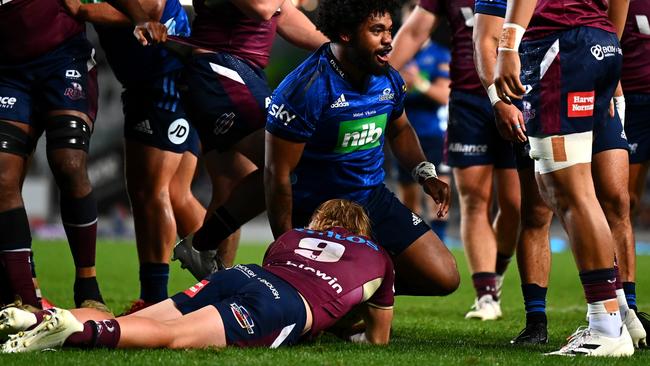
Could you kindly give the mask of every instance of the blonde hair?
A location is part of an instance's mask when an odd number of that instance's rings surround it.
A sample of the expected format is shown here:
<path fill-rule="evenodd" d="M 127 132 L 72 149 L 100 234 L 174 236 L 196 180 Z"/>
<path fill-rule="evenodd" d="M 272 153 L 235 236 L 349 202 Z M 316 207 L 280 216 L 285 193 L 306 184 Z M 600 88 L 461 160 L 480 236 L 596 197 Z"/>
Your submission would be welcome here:
<path fill-rule="evenodd" d="M 308 228 L 314 230 L 322 231 L 336 227 L 342 227 L 354 234 L 369 237 L 371 236 L 371 225 L 370 220 L 362 206 L 354 202 L 343 199 L 332 199 L 321 204 L 314 212 L 309 223 Z"/>

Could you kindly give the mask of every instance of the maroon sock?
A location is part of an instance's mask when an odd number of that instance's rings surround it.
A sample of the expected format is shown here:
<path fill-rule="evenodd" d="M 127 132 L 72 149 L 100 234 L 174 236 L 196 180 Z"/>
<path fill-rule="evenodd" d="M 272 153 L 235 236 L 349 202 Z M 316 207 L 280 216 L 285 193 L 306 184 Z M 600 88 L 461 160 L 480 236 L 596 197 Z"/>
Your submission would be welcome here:
<path fill-rule="evenodd" d="M 473 284 L 477 294 L 477 297 L 480 298 L 485 295 L 491 295 L 494 300 L 498 300 L 496 285 L 496 273 L 490 272 L 479 272 L 472 275 Z"/>
<path fill-rule="evenodd" d="M 496 264 L 496 270 L 495 272 L 499 275 L 503 275 L 507 269 L 508 266 L 511 260 L 512 256 L 502 255 L 504 254 L 497 253 Z"/>
<path fill-rule="evenodd" d="M 66 197 L 62 195 L 60 199 L 61 211 L 61 217 L 76 268 L 85 267 L 95 267 L 97 223 L 97 210 L 96 201 L 92 192 L 86 196 L 81 198 Z"/>
<path fill-rule="evenodd" d="M 36 323 L 33 325 L 27 328 L 26 330 L 30 330 L 34 328 L 40 324 L 43 320 L 46 315 L 50 315 L 52 313 L 48 310 L 43 310 L 33 314 L 36 316 Z"/>
<path fill-rule="evenodd" d="M 11 289 L 14 295 L 20 296 L 22 302 L 40 309 L 40 303 L 37 298 L 35 288 L 32 279 L 32 274 L 30 260 L 30 249 L 16 251 L 0 251 L 0 261 L 5 270 L 8 285 Z"/>
<path fill-rule="evenodd" d="M 619 267 L 618 264 L 615 264 L 614 269 L 615 277 L 616 275 L 615 286 L 616 290 L 624 289 L 623 288 L 623 283 L 622 283 L 619 271 Z"/>
<path fill-rule="evenodd" d="M 588 303 L 592 303 L 616 298 L 616 292 L 615 280 L 616 276 L 614 268 L 609 268 L 607 269 L 603 269 L 581 272 L 580 277 L 584 290 L 586 299 Z"/>
<path fill-rule="evenodd" d="M 109 319 L 100 321 L 89 320 L 84 323 L 84 329 L 80 332 L 72 334 L 65 342 L 65 346 L 84 348 L 108 348 L 112 349 L 116 348 L 121 335 L 120 326 L 116 319 Z"/>

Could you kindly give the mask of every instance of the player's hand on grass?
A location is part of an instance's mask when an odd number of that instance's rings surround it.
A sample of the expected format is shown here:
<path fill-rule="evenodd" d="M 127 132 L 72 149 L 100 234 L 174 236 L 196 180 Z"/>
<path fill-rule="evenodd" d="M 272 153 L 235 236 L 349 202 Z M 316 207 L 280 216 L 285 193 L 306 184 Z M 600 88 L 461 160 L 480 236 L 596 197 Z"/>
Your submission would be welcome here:
<path fill-rule="evenodd" d="M 424 181 L 422 185 L 426 193 L 430 195 L 433 199 L 439 206 L 437 214 L 438 217 L 441 218 L 447 215 L 449 208 L 451 200 L 451 193 L 448 184 L 441 180 L 437 178 L 429 178 Z"/>
<path fill-rule="evenodd" d="M 520 80 L 520 71 L 521 67 L 519 55 L 517 52 L 509 51 L 502 51 L 498 53 L 495 80 L 495 86 L 497 90 L 497 94 L 502 101 L 507 104 L 512 104 L 511 99 L 521 99 L 523 95 L 526 91 Z"/>
<path fill-rule="evenodd" d="M 506 104 L 500 101 L 493 106 L 496 126 L 500 134 L 504 139 L 515 142 L 525 142 L 527 138 L 525 134 L 526 130 L 522 112 L 515 106 L 511 104 Z"/>
<path fill-rule="evenodd" d="M 156 44 L 165 42 L 167 39 L 167 28 L 162 24 L 156 21 L 145 21 L 137 24 L 134 29 L 133 33 L 136 38 L 143 46 Z"/>

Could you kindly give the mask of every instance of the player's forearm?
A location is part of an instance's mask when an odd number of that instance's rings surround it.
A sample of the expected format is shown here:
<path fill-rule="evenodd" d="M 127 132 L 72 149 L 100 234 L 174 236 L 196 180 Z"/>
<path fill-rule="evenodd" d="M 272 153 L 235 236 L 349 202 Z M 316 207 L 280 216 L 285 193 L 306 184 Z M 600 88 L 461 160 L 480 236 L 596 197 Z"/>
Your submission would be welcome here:
<path fill-rule="evenodd" d="M 626 22 L 629 5 L 629 0 L 609 0 L 608 15 L 609 19 L 614 25 L 616 29 L 618 38 L 620 40 L 622 36 Z"/>
<path fill-rule="evenodd" d="M 109 3 L 124 13 L 127 14 L 134 24 L 139 24 L 154 20 L 149 17 L 138 1 L 126 0 L 105 0 Z"/>
<path fill-rule="evenodd" d="M 405 23 L 400 29 L 393 40 L 393 50 L 390 55 L 390 63 L 395 69 L 399 70 L 404 67 L 407 62 L 411 60 L 428 38 L 435 25 L 435 16 L 422 8 L 416 7 Z"/>
<path fill-rule="evenodd" d="M 265 168 L 264 179 L 264 184 L 267 212 L 267 214 L 273 235 L 276 239 L 284 233 L 292 229 L 292 192 L 289 174 L 279 175 L 269 168 Z"/>
<path fill-rule="evenodd" d="M 425 91 L 424 95 L 433 101 L 439 104 L 443 105 L 447 104 L 449 100 L 450 90 L 450 80 L 446 78 L 439 78 L 431 83 L 430 87 Z"/>
<path fill-rule="evenodd" d="M 282 5 L 280 18 L 278 21 L 278 34 L 287 41 L 298 47 L 311 51 L 315 50 L 323 44 L 329 41 L 302 12 L 293 6 L 288 0 Z"/>
<path fill-rule="evenodd" d="M 269 20 L 275 13 L 283 4 L 285 0 L 229 0 L 246 15 L 254 19 L 261 20 Z"/>
<path fill-rule="evenodd" d="M 538 0 L 509 0 L 506 15 L 505 22 L 518 24 L 524 28 L 527 28 L 532 17 Z"/>
<path fill-rule="evenodd" d="M 480 14 L 475 14 L 475 24 L 473 32 L 474 59 L 477 71 L 482 84 L 486 90 L 494 83 L 494 71 L 496 66 L 497 52 L 499 37 L 503 24 L 503 18 L 490 15 Z"/>
<path fill-rule="evenodd" d="M 133 23 L 127 16 L 108 3 L 95 3 L 91 4 L 82 4 L 78 13 L 77 18 L 95 24 L 121 26 L 129 26 Z"/>
<path fill-rule="evenodd" d="M 381 309 L 370 307 L 369 306 L 367 311 L 364 315 L 364 321 L 367 327 L 365 333 L 367 341 L 372 344 L 381 345 L 389 344 L 390 335 L 390 331 L 393 315 L 393 309 Z"/>

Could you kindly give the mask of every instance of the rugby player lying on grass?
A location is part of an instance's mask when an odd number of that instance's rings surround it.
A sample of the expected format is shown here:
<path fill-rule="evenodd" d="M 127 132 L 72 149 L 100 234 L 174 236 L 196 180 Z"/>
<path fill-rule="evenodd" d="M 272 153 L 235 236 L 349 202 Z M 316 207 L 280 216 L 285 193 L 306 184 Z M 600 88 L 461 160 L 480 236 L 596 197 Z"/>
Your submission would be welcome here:
<path fill-rule="evenodd" d="M 267 250 L 262 267 L 254 264 L 240 265 L 215 273 L 183 292 L 131 315 L 116 318 L 94 309 L 75 309 L 70 311 L 56 308 L 34 314 L 15 308 L 0 310 L 0 335 L 14 333 L 0 349 L 4 353 L 32 351 L 55 347 L 108 348 L 197 348 L 233 346 L 264 346 L 273 348 L 283 345 L 290 345 L 317 335 L 332 326 L 348 312 L 360 310 L 365 324 L 365 332 L 347 337 L 352 341 L 384 344 L 388 343 L 393 311 L 393 265 L 386 251 L 369 239 L 370 221 L 362 207 L 350 201 L 337 199 L 325 202 L 315 210 L 308 228 L 291 230 L 278 238 Z"/>

